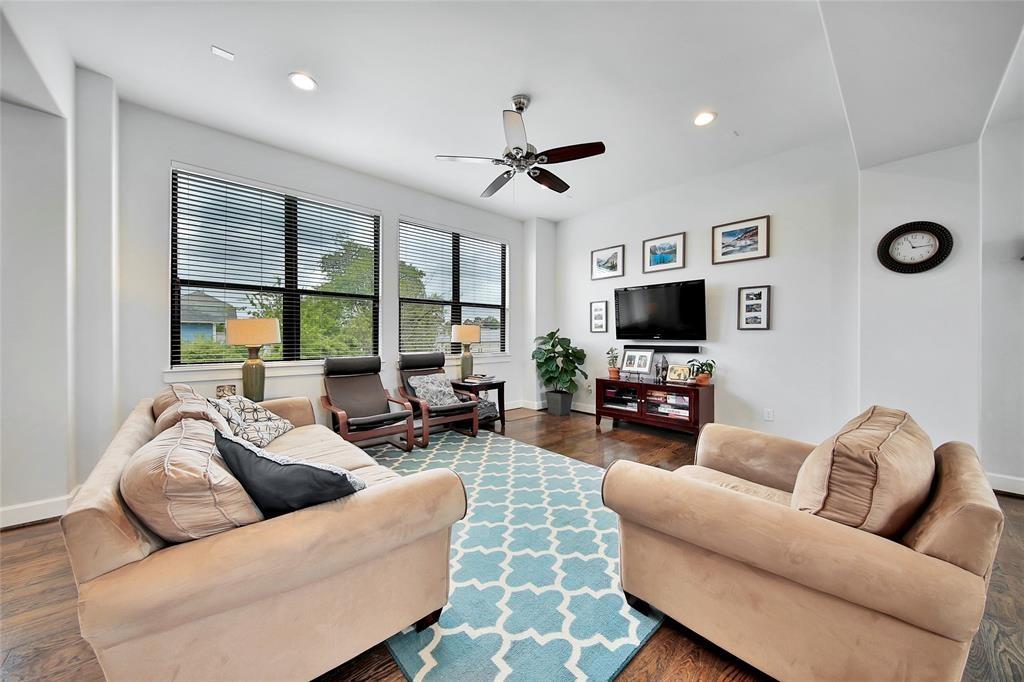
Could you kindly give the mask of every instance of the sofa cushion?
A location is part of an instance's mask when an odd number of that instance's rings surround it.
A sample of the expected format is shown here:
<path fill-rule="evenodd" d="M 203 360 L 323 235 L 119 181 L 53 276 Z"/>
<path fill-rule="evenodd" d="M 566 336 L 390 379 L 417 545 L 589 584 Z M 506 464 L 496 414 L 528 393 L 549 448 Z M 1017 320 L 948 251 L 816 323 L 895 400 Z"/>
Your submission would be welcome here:
<path fill-rule="evenodd" d="M 249 441 L 258 447 L 265 447 L 276 438 L 294 428 L 291 422 L 281 417 L 255 402 L 242 396 L 229 396 L 217 401 L 219 411 L 222 415 L 229 414 L 228 421 L 231 425 L 233 434 Z"/>
<path fill-rule="evenodd" d="M 203 420 L 211 422 L 215 427 L 223 431 L 231 432 L 231 427 L 221 414 L 212 408 L 207 398 L 202 396 L 190 386 L 185 384 L 172 384 L 159 393 L 154 399 L 153 413 L 155 418 L 153 435 L 156 436 L 186 418 Z"/>
<path fill-rule="evenodd" d="M 673 471 L 674 475 L 682 476 L 694 480 L 702 481 L 719 487 L 728 489 L 770 501 L 785 506 L 789 506 L 791 501 L 791 495 L 787 492 L 756 483 L 706 467 L 697 465 L 687 465 Z"/>
<path fill-rule="evenodd" d="M 262 520 L 263 515 L 236 478 L 229 471 L 215 447 L 215 428 L 209 421 L 186 418 L 159 434 L 133 454 L 125 466 L 120 479 L 121 494 L 130 508 L 149 529 L 167 541 L 180 542 L 201 538 Z"/>
<path fill-rule="evenodd" d="M 935 468 L 935 459 L 930 439 L 906 411 L 874 406 L 846 424 L 840 431 L 813 450 L 799 469 L 792 496 L 791 507 L 853 527 L 884 536 L 893 536 L 903 531 L 915 519 L 929 495 Z"/>
<path fill-rule="evenodd" d="M 343 439 L 327 427 L 319 424 L 315 424 L 296 428 L 272 441 L 265 449 L 272 452 L 289 456 L 302 461 L 332 465 L 349 471 L 360 478 L 369 487 L 392 480 L 400 478 L 399 474 L 376 463 L 374 459 L 360 448 Z"/>
<path fill-rule="evenodd" d="M 345 497 L 366 488 L 366 484 L 347 470 L 328 464 L 303 462 L 288 456 L 258 448 L 246 439 L 216 432 L 215 436 L 217 449 L 230 469 L 241 482 L 266 518 L 270 518 Z"/>

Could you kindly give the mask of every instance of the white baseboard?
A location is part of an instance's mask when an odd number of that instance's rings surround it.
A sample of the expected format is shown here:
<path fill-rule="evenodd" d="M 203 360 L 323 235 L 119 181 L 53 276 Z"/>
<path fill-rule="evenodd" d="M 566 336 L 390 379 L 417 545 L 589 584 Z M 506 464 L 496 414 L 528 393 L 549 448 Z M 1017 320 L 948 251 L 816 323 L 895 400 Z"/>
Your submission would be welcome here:
<path fill-rule="evenodd" d="M 582 412 L 590 414 L 596 414 L 596 407 L 595 403 L 573 403 L 572 408 L 575 411 Z"/>
<path fill-rule="evenodd" d="M 546 401 L 536 401 L 522 400 L 524 401 L 519 401 L 520 403 L 519 407 L 535 410 L 539 410 L 546 409 Z"/>
<path fill-rule="evenodd" d="M 991 485 L 997 491 L 1012 493 L 1020 495 L 1024 495 L 1024 477 L 991 473 L 987 471 L 987 475 Z"/>
<path fill-rule="evenodd" d="M 6 528 L 12 526 L 20 525 L 60 516 L 65 511 L 73 493 L 67 495 L 0 507 L 0 527 Z"/>

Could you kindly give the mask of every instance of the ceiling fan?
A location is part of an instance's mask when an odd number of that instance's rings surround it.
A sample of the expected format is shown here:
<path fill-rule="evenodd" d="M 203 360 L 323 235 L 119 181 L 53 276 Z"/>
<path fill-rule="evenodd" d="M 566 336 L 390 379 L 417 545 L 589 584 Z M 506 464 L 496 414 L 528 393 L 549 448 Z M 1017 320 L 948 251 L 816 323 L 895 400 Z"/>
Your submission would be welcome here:
<path fill-rule="evenodd" d="M 535 166 L 572 161 L 605 153 L 604 142 L 592 142 L 553 148 L 538 153 L 534 146 L 528 143 L 522 114 L 530 104 L 529 95 L 519 94 L 512 98 L 513 110 L 503 110 L 503 126 L 507 145 L 501 158 L 437 155 L 435 159 L 447 161 L 491 164 L 510 168 L 496 178 L 481 194 L 481 198 L 487 198 L 493 195 L 518 173 L 525 173 L 536 182 L 556 192 L 562 193 L 569 189 L 569 184 L 546 169 Z"/>

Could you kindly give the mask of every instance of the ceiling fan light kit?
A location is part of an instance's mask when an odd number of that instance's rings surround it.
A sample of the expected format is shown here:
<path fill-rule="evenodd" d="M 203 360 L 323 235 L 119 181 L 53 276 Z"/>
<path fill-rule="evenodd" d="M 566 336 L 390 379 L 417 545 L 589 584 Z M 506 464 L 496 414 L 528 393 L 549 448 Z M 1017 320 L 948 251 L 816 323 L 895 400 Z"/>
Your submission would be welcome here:
<path fill-rule="evenodd" d="M 435 156 L 437 160 L 473 163 L 487 163 L 510 168 L 496 178 L 481 194 L 481 198 L 489 198 L 517 174 L 524 173 L 540 185 L 559 193 L 567 191 L 570 186 L 563 180 L 546 169 L 535 167 L 541 165 L 568 162 L 605 153 L 604 142 L 593 142 L 554 148 L 540 152 L 528 142 L 522 114 L 530 105 L 530 96 L 523 94 L 512 96 L 512 109 L 504 109 L 502 117 L 506 146 L 500 158 L 441 155 Z"/>

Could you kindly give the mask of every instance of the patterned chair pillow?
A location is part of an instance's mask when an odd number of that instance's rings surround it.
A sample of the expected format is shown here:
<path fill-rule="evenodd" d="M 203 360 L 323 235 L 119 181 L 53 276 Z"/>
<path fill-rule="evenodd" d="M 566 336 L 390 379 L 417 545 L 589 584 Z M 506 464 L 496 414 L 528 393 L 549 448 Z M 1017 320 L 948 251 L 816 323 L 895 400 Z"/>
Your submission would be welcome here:
<path fill-rule="evenodd" d="M 218 400 L 210 399 L 219 413 L 225 418 L 232 430 L 233 434 L 246 440 L 261 448 L 265 447 L 276 438 L 295 428 L 290 421 L 279 416 L 245 397 L 239 396 L 229 396 Z"/>
<path fill-rule="evenodd" d="M 455 393 L 450 380 L 446 374 L 442 373 L 435 374 L 417 375 L 409 378 L 409 383 L 416 392 L 416 396 L 430 405 L 443 406 L 455 404 L 461 402 Z"/>

